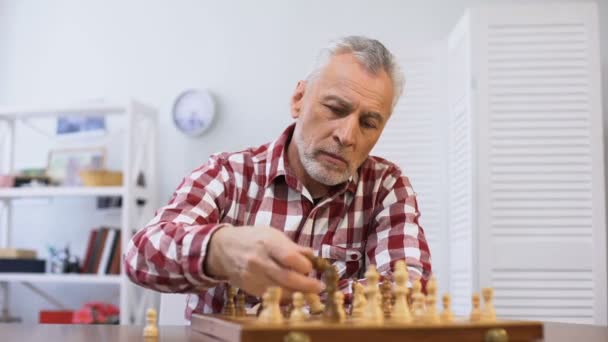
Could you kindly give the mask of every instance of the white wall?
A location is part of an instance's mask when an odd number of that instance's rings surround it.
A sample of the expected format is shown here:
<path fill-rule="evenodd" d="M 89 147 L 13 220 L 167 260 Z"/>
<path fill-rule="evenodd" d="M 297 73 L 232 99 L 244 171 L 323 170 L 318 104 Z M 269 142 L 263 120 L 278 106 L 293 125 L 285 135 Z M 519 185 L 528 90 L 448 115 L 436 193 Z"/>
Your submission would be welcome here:
<path fill-rule="evenodd" d="M 160 188 L 161 198 L 165 202 L 183 175 L 207 159 L 212 152 L 238 149 L 274 139 L 289 122 L 288 105 L 289 97 L 298 79 L 304 77 L 318 49 L 329 39 L 346 34 L 362 34 L 378 38 L 399 55 L 418 43 L 444 38 L 466 7 L 481 3 L 509 1 L 456 0 L 310 1 L 144 1 L 54 1 L 0 0 L 0 104 L 25 104 L 88 99 L 135 97 L 160 109 L 161 134 L 159 140 Z M 92 220 L 72 214 L 61 214 L 69 203 L 55 202 L 54 206 L 38 203 L 37 216 L 27 215 L 25 210 L 14 219 L 21 225 L 14 241 L 38 248 L 44 248 L 46 244 L 71 241 L 76 251 L 82 251 L 87 228 L 96 224 Z M 219 102 L 219 119 L 211 132 L 199 139 L 190 139 L 177 132 L 171 123 L 170 106 L 179 92 L 191 87 L 211 89 Z M 36 321 L 36 311 L 45 303 L 18 286 L 12 300 L 16 312 L 28 321 Z M 598 0 L 601 10 L 604 98 L 608 99 L 608 2 Z M 46 286 L 52 294 L 71 293 L 65 300 L 75 305 L 97 293 L 102 300 L 108 297 L 108 288 L 92 292 L 63 286 Z M 44 166 L 45 159 L 33 149 L 37 142 L 28 140 L 17 157 L 17 167 Z"/>

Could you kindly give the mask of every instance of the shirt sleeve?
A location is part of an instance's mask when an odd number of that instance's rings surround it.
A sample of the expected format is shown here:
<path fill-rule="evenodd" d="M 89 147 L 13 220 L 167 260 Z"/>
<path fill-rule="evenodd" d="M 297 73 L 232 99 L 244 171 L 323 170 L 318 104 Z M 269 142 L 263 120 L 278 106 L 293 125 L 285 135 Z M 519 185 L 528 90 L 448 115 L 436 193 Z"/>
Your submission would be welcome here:
<path fill-rule="evenodd" d="M 185 177 L 174 193 L 168 204 L 158 210 L 154 218 L 130 239 L 125 255 L 124 265 L 127 276 L 135 283 L 144 287 L 163 292 L 196 292 L 217 285 L 220 281 L 207 276 L 203 268 L 208 244 L 213 233 L 225 225 L 218 222 L 230 204 L 231 181 L 233 177 L 220 157 L 214 155 L 208 162 Z"/>
<path fill-rule="evenodd" d="M 405 260 L 408 270 L 410 282 L 420 277 L 424 287 L 431 274 L 431 261 L 430 252 L 423 229 L 418 222 L 420 215 L 415 194 L 407 177 L 403 176 L 398 168 L 394 168 L 382 181 L 378 193 L 378 205 L 369 228 L 369 232 L 366 247 L 366 258 L 365 269 L 371 264 L 375 264 L 379 273 L 383 276 L 392 280 L 392 271 L 397 260 Z"/>

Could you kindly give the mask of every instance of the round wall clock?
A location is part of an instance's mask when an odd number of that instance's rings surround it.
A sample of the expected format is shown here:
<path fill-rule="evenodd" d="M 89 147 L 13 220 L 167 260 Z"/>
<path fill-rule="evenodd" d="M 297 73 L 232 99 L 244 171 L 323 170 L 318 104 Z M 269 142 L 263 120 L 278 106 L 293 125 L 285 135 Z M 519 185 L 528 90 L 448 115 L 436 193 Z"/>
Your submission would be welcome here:
<path fill-rule="evenodd" d="M 215 103 L 210 93 L 205 90 L 190 89 L 183 92 L 177 97 L 173 105 L 172 114 L 174 123 L 179 130 L 189 136 L 199 136 L 209 129 L 215 116 Z"/>

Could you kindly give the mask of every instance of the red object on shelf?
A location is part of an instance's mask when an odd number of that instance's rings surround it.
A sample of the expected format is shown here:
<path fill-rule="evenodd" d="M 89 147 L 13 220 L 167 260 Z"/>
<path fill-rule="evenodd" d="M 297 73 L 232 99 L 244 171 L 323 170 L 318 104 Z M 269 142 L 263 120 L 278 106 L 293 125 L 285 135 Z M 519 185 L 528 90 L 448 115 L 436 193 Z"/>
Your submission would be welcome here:
<path fill-rule="evenodd" d="M 63 311 L 45 310 L 41 310 L 39 314 L 39 324 L 72 324 L 73 320 L 74 311 L 68 310 Z"/>

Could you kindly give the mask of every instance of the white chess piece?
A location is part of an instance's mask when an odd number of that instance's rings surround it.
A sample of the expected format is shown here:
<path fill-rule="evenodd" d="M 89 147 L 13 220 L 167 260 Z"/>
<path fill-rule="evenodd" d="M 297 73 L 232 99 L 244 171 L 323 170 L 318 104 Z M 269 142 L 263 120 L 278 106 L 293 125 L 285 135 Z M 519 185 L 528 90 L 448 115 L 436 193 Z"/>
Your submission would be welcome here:
<path fill-rule="evenodd" d="M 337 307 L 337 311 L 339 316 L 339 322 L 341 323 L 345 321 L 346 317 L 346 315 L 344 307 L 344 293 L 341 291 L 337 291 L 334 295 L 336 307 Z"/>
<path fill-rule="evenodd" d="M 292 301 L 293 309 L 290 314 L 289 321 L 293 323 L 294 322 L 298 322 L 305 321 L 308 317 L 307 313 L 304 310 L 304 298 L 303 294 L 299 292 L 295 292 L 292 296 Z"/>
<path fill-rule="evenodd" d="M 147 325 L 144 328 L 143 332 L 143 336 L 146 338 L 154 338 L 158 337 L 158 328 L 156 324 L 157 318 L 157 314 L 156 310 L 152 309 L 148 309 L 146 313 L 146 321 Z"/>
<path fill-rule="evenodd" d="M 484 305 L 481 316 L 481 320 L 485 322 L 496 322 L 496 314 L 493 302 L 493 288 L 482 288 L 482 294 L 484 301 Z"/>
<path fill-rule="evenodd" d="M 266 291 L 263 296 L 263 308 L 258 318 L 258 322 L 262 323 L 271 324 L 279 324 L 283 322 L 283 317 L 280 308 L 281 287 L 269 287 Z"/>
<path fill-rule="evenodd" d="M 436 324 L 440 322 L 440 318 L 437 312 L 436 304 L 437 286 L 436 279 L 433 275 L 427 283 L 427 295 L 425 300 L 426 308 L 425 316 L 424 321 L 430 324 Z"/>
<path fill-rule="evenodd" d="M 424 295 L 421 291 L 421 283 L 419 278 L 414 281 L 412 288 L 412 317 L 413 321 L 417 323 L 422 323 L 424 320 L 425 306 L 424 299 L 425 301 Z"/>
<path fill-rule="evenodd" d="M 395 265 L 395 271 L 393 275 L 395 283 L 395 288 L 394 292 L 395 296 L 395 303 L 391 315 L 391 319 L 396 322 L 405 323 L 410 323 L 412 319 L 409 306 L 407 300 L 407 295 L 409 290 L 406 285 L 408 277 L 408 274 L 405 262 L 403 260 L 399 260 Z"/>
<path fill-rule="evenodd" d="M 472 296 L 472 308 L 471 313 L 469 318 L 470 322 L 479 322 L 481 319 L 480 301 L 480 297 L 478 293 L 474 293 Z"/>
<path fill-rule="evenodd" d="M 366 306 L 365 290 L 362 284 L 355 282 L 353 285 L 353 290 L 354 294 L 351 315 L 352 318 L 358 318 L 362 317 L 364 309 Z"/>
<path fill-rule="evenodd" d="M 453 322 L 453 314 L 451 310 L 451 299 L 450 295 L 446 293 L 446 294 L 443 295 L 442 300 L 443 306 L 443 310 L 441 314 L 440 319 L 442 323 L 448 323 Z"/>
<path fill-rule="evenodd" d="M 381 301 L 380 292 L 378 287 L 379 275 L 376 269 L 376 265 L 370 265 L 365 275 L 367 281 L 367 285 L 365 289 L 365 294 L 367 302 L 363 314 L 363 318 L 364 322 L 368 323 L 381 324 L 384 320 L 384 314 L 381 307 Z"/>

